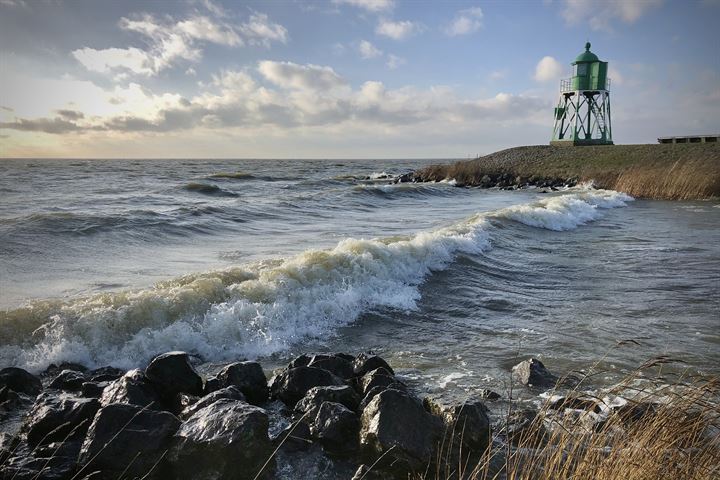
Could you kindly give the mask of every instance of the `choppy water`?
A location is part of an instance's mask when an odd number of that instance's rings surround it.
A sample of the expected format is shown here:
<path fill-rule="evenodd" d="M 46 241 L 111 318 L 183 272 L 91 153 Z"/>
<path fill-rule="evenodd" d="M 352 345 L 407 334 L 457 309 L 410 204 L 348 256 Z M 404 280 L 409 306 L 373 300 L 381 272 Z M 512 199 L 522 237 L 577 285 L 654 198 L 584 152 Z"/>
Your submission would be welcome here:
<path fill-rule="evenodd" d="M 411 380 L 416 378 L 433 389 L 458 392 L 507 383 L 509 367 L 524 355 L 540 356 L 551 369 L 562 373 L 598 362 L 609 371 L 636 366 L 653 355 L 666 354 L 683 360 L 692 371 L 720 373 L 720 202 L 685 202 L 635 201 L 622 193 L 579 188 L 544 194 L 537 190 L 505 191 L 456 188 L 449 183 L 389 185 L 382 173 L 401 174 L 428 162 L 413 161 L 140 161 L 14 160 L 0 162 L 0 309 L 0 364 L 39 369 L 64 359 L 94 365 L 140 366 L 156 353 L 176 348 L 193 352 L 209 363 L 248 357 L 276 366 L 300 351 L 372 349 L 385 355 Z"/>

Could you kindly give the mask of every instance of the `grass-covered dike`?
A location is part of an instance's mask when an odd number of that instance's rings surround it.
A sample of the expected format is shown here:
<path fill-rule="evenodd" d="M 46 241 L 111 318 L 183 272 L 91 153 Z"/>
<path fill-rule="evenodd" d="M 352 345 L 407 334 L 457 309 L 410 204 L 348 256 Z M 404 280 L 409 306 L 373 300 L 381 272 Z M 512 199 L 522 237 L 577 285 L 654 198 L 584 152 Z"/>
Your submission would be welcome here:
<path fill-rule="evenodd" d="M 571 147 L 542 145 L 510 148 L 471 160 L 444 165 L 433 165 L 415 172 L 414 178 L 419 181 L 437 181 L 453 179 L 461 186 L 505 187 L 531 185 L 548 185 L 593 181 L 596 187 L 621 191 L 639 198 L 685 200 L 720 197 L 720 145 L 716 143 L 695 144 L 657 144 Z"/>

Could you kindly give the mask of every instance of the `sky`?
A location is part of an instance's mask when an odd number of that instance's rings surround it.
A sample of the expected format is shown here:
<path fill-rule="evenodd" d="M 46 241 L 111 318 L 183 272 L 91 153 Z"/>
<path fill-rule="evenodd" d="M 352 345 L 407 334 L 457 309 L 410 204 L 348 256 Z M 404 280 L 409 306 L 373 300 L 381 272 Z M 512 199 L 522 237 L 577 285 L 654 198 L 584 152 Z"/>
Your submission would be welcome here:
<path fill-rule="evenodd" d="M 536 1 L 286 0 L 245 1 L 235 0 L 0 0 L 0 157 L 125 158 L 466 158 L 513 146 L 548 143 L 561 79 L 571 76 L 571 63 L 590 40 L 593 52 L 609 64 L 614 143 L 655 143 L 658 136 L 719 133 L 720 123 L 720 0 L 540 0 Z"/>

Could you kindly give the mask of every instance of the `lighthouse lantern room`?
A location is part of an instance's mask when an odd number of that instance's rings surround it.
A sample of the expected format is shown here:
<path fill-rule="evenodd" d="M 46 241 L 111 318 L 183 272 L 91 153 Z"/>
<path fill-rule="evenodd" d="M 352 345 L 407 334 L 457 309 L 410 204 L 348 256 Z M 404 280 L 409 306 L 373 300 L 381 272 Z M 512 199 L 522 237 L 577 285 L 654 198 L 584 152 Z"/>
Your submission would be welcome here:
<path fill-rule="evenodd" d="M 569 79 L 561 80 L 559 101 L 554 111 L 554 125 L 551 145 L 613 145 L 610 109 L 610 80 L 607 76 L 607 62 L 600 61 L 596 55 L 590 51 L 591 45 L 588 41 L 585 46 L 585 51 L 579 55 L 573 63 L 573 76 Z"/>

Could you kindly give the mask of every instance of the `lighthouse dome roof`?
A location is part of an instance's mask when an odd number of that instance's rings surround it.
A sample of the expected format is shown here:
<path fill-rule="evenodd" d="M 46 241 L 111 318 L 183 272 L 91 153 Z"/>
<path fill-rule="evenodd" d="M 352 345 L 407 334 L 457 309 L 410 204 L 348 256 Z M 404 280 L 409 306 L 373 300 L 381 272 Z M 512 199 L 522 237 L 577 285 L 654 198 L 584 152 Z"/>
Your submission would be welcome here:
<path fill-rule="evenodd" d="M 578 55 L 573 64 L 581 63 L 585 63 L 596 62 L 600 59 L 593 53 L 590 50 L 591 45 L 589 41 L 585 45 L 585 51 Z"/>

